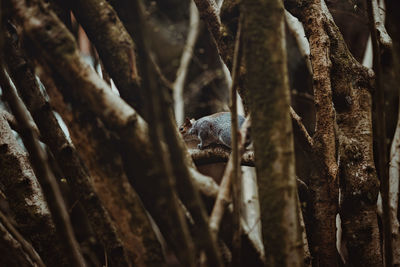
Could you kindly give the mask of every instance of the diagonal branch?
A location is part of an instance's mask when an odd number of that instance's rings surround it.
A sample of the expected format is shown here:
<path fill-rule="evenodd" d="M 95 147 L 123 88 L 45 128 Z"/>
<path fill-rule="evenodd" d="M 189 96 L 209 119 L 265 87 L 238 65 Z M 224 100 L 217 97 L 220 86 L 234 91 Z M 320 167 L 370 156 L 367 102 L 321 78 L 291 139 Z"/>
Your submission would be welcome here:
<path fill-rule="evenodd" d="M 36 176 L 41 186 L 55 224 L 57 233 L 63 242 L 65 250 L 68 254 L 69 263 L 73 266 L 86 266 L 78 244 L 75 238 L 66 207 L 56 180 L 48 165 L 45 152 L 40 145 L 36 134 L 31 125 L 28 114 L 24 111 L 24 106 L 14 90 L 9 83 L 9 79 L 3 69 L 0 72 L 0 83 L 7 100 L 20 126 L 24 130 L 20 133 L 24 141 L 24 144 L 29 152 L 30 156 L 30 160 L 34 168 Z"/>
<path fill-rule="evenodd" d="M 290 107 L 290 116 L 291 116 L 294 135 L 295 138 L 301 146 L 304 151 L 309 153 L 313 153 L 314 145 L 314 141 L 310 135 L 302 122 L 302 120 L 300 116 L 296 113 L 292 107 Z"/>
<path fill-rule="evenodd" d="M 0 213 L 0 224 L 2 224 L 11 235 L 18 241 L 21 246 L 23 250 L 37 266 L 41 267 L 45 267 L 45 265 L 40 257 L 31 244 L 27 242 L 24 238 L 14 227 L 1 210 Z"/>
<path fill-rule="evenodd" d="M 89 217 L 89 222 L 97 237 L 101 241 L 107 252 L 111 263 L 117 266 L 130 266 L 126 259 L 126 252 L 120 241 L 110 217 L 101 202 L 93 187 L 92 180 L 85 166 L 74 147 L 67 139 L 60 126 L 53 112 L 41 91 L 33 71 L 24 57 L 23 53 L 19 48 L 16 40 L 6 33 L 5 40 L 5 58 L 8 65 L 9 73 L 15 84 L 21 97 L 32 115 L 33 119 L 40 129 L 42 141 L 48 145 L 54 155 L 58 159 L 58 163 L 67 179 L 69 184 L 74 192 L 75 196 L 82 204 Z"/>

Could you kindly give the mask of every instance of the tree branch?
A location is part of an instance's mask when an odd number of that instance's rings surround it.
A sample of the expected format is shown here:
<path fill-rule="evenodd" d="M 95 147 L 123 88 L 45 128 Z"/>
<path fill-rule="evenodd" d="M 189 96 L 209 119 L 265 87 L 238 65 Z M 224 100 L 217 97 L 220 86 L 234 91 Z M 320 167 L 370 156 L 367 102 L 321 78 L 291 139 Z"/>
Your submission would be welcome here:
<path fill-rule="evenodd" d="M 45 267 L 45 265 L 40 257 L 30 243 L 27 242 L 23 237 L 13 226 L 4 214 L 0 210 L 0 221 L 1 223 L 12 236 L 18 241 L 21 246 L 23 250 L 30 258 L 33 262 L 35 264 L 40 267 Z"/>
<path fill-rule="evenodd" d="M 139 82 L 138 71 L 136 65 L 136 60 L 134 44 L 130 36 L 114 10 L 108 2 L 104 0 L 86 0 L 82 1 L 74 0 L 72 1 L 64 1 L 72 10 L 78 21 L 83 27 L 88 36 L 95 46 L 106 69 L 115 83 L 119 91 L 122 98 L 140 114 L 143 115 L 143 106 L 142 91 L 139 86 Z"/>
<path fill-rule="evenodd" d="M 382 218 L 384 244 L 385 266 L 393 266 L 392 222 L 389 199 L 389 179 L 388 160 L 386 138 L 386 126 L 385 115 L 384 92 L 381 61 L 380 45 L 378 39 L 377 28 L 380 22 L 375 20 L 380 18 L 377 2 L 375 1 L 366 0 L 367 10 L 373 50 L 373 69 L 375 73 L 376 88 L 372 98 L 375 105 L 375 110 L 377 118 L 376 121 L 375 133 L 377 141 L 377 147 L 378 155 L 377 160 L 378 174 L 380 178 L 381 186 L 380 190 L 382 198 L 383 215 Z M 372 2 L 375 2 L 375 8 Z"/>
<path fill-rule="evenodd" d="M 3 70 L 0 73 L 0 83 L 7 100 L 18 122 L 23 130 L 20 133 L 28 150 L 30 155 L 30 159 L 42 189 L 56 226 L 56 230 L 61 240 L 66 241 L 63 244 L 65 249 L 68 254 L 69 263 L 74 266 L 86 266 L 78 244 L 75 238 L 73 230 L 69 220 L 69 216 L 62 198 L 61 193 L 55 178 L 48 165 L 45 152 L 39 143 L 36 134 L 33 130 L 28 116 L 21 101 L 18 97 L 15 91 L 8 82 L 8 78 Z"/>
<path fill-rule="evenodd" d="M 90 224 L 96 235 L 96 238 L 101 241 L 106 250 L 110 261 L 113 265 L 120 266 L 129 266 L 129 262 L 127 261 L 125 248 L 123 247 L 109 216 L 93 188 L 92 179 L 74 147 L 67 139 L 56 119 L 53 112 L 40 89 L 33 71 L 25 59 L 21 51 L 18 47 L 17 41 L 6 33 L 5 44 L 5 59 L 7 63 L 10 74 L 22 98 L 33 117 L 41 132 L 41 139 L 49 146 L 64 174 L 75 195 L 76 199 L 80 201 L 88 215 Z"/>
<path fill-rule="evenodd" d="M 231 155 L 227 165 L 224 172 L 223 177 L 221 181 L 219 191 L 215 201 L 215 203 L 210 216 L 209 223 L 211 230 L 217 235 L 219 231 L 220 224 L 224 214 L 226 208 L 231 201 L 231 187 L 233 172 L 234 157 Z M 246 118 L 245 124 L 244 122 L 240 131 L 240 136 L 238 152 L 241 154 L 244 152 L 244 146 L 246 139 L 248 129 L 250 125 L 250 120 Z"/>
<path fill-rule="evenodd" d="M 184 122 L 184 110 L 183 89 L 190 63 L 193 55 L 193 51 L 198 37 L 200 21 L 199 20 L 199 14 L 194 2 L 191 2 L 190 7 L 190 19 L 189 30 L 185 46 L 184 46 L 180 62 L 180 65 L 177 71 L 176 78 L 173 84 L 173 90 L 175 105 L 175 113 L 177 124 L 180 125 Z"/>

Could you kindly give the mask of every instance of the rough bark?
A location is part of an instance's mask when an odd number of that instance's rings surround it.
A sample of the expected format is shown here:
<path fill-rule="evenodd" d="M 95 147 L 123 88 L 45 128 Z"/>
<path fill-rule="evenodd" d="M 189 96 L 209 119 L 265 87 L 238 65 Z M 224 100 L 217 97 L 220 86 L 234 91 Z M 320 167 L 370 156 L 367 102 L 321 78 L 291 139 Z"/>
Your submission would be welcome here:
<path fill-rule="evenodd" d="M 170 215 L 175 213 L 170 206 L 166 206 L 161 197 L 165 189 L 165 180 L 162 172 L 153 172 L 154 166 L 152 147 L 147 136 L 147 125 L 141 117 L 129 106 L 110 90 L 106 84 L 83 62 L 79 56 L 74 42 L 69 34 L 52 13 L 43 12 L 39 9 L 31 6 L 27 6 L 22 2 L 18 10 L 18 14 L 23 23 L 25 35 L 32 41 L 32 48 L 39 52 L 44 50 L 49 52 L 41 56 L 41 60 L 52 66 L 63 65 L 63 70 L 54 68 L 57 76 L 72 89 L 81 89 L 70 92 L 61 87 L 64 96 L 78 102 L 84 100 L 87 107 L 104 121 L 106 125 L 118 133 L 123 142 L 120 146 L 125 169 L 131 182 L 139 193 L 143 202 L 158 224 L 169 243 L 173 245 L 178 257 L 186 257 L 184 252 L 187 248 L 181 236 L 181 229 L 176 228 L 175 218 Z M 171 213 L 166 213 L 166 207 Z M 150 192 L 148 188 L 154 188 Z M 42 22 L 37 24 L 36 20 Z M 50 27 L 50 30 L 44 30 Z"/>
<path fill-rule="evenodd" d="M 138 30 L 137 35 L 137 40 L 139 53 L 144 56 L 140 61 L 140 65 L 143 72 L 143 84 L 149 92 L 147 96 L 148 104 L 152 106 L 152 112 L 158 115 L 150 126 L 153 130 L 159 128 L 159 143 L 164 138 L 168 148 L 170 159 L 167 163 L 172 166 L 171 170 L 176 178 L 178 194 L 189 211 L 194 221 L 196 229 L 196 240 L 200 248 L 204 250 L 207 257 L 208 264 L 212 266 L 222 266 L 222 260 L 217 245 L 215 236 L 213 236 L 208 226 L 208 218 L 198 190 L 194 185 L 190 176 L 189 166 L 194 166 L 186 150 L 182 140 L 177 130 L 172 110 L 171 101 L 166 92 L 166 88 L 162 87 L 160 82 L 155 82 L 161 78 L 156 76 L 156 67 L 146 46 L 149 41 L 144 39 L 142 32 Z M 137 12 L 133 13 L 138 17 L 138 23 L 143 25 L 143 15 L 139 9 L 140 1 L 136 1 L 135 6 Z M 174 162 L 181 162 L 185 164 L 174 164 Z M 153 140 L 153 143 L 158 140 Z"/>
<path fill-rule="evenodd" d="M 111 264 L 114 266 L 130 266 L 126 258 L 126 253 L 117 234 L 108 214 L 94 190 L 92 182 L 86 167 L 80 158 L 73 145 L 68 141 L 59 124 L 53 112 L 41 91 L 38 83 L 32 69 L 24 57 L 16 42 L 14 42 L 11 36 L 7 36 L 5 45 L 6 57 L 5 57 L 12 78 L 21 96 L 37 125 L 40 131 L 42 140 L 49 146 L 69 184 L 74 193 L 75 198 L 82 204 L 88 216 L 90 225 L 94 232 L 97 239 L 100 240 L 106 251 Z"/>
<path fill-rule="evenodd" d="M 324 20 L 324 28 L 328 35 L 331 43 L 329 54 L 332 63 L 331 80 L 334 102 L 337 116 L 340 164 L 339 169 L 342 193 L 340 213 L 342 221 L 343 233 L 347 242 L 350 258 L 350 264 L 357 266 L 382 266 L 382 260 L 379 239 L 379 233 L 376 215 L 376 201 L 379 185 L 374 164 L 372 150 L 371 89 L 371 79 L 373 74 L 359 64 L 350 53 L 323 0 L 321 4 Z M 306 2 L 300 1 L 286 1 L 286 7 L 301 20 L 306 28 L 308 19 L 302 11 L 306 9 Z"/>
<path fill-rule="evenodd" d="M 7 255 L 0 258 L 0 264 L 3 266 L 18 266 L 22 267 L 39 266 L 43 266 L 45 265 L 40 265 L 36 262 L 34 263 L 30 256 L 24 251 L 21 245 L 14 237 L 4 226 L 0 221 L 0 251 L 3 255 Z"/>
<path fill-rule="evenodd" d="M 0 212 L 0 219 L 1 231 L 5 240 L 7 235 L 11 236 L 9 240 L 15 239 L 16 242 L 9 242 L 15 244 L 11 245 L 14 249 L 22 251 L 16 255 L 23 255 L 31 261 L 33 265 L 40 267 L 45 267 L 45 266 L 42 260 L 30 243 L 25 240 L 22 236 L 14 227 L 10 221 L 3 212 Z M 6 256 L 1 258 L 7 258 Z"/>
<path fill-rule="evenodd" d="M 87 166 L 93 180 L 93 184 L 97 193 L 108 211 L 117 229 L 117 232 L 127 251 L 129 260 L 137 265 L 156 266 L 162 265 L 164 261 L 160 245 L 156 237 L 146 213 L 137 194 L 130 186 L 124 170 L 119 148 L 121 146 L 98 118 L 79 103 L 73 105 L 75 111 L 79 110 L 79 112 L 71 112 L 52 82 L 47 75 L 43 74 L 41 78 L 50 96 L 51 105 L 61 114 L 68 127 L 73 142 Z"/>
<path fill-rule="evenodd" d="M 0 84 L 6 99 L 21 128 L 20 134 L 29 154 L 29 159 L 34 169 L 34 171 L 42 190 L 50 211 L 55 227 L 59 239 L 65 241 L 61 243 L 69 265 L 85 267 L 86 264 L 81 252 L 78 242 L 77 243 L 67 210 L 58 184 L 55 177 L 50 168 L 47 161 L 47 154 L 41 146 L 37 137 L 37 133 L 32 126 L 32 123 L 25 106 L 19 98 L 16 91 L 11 86 L 4 70 L 0 71 Z"/>
<path fill-rule="evenodd" d="M 321 5 L 321 1 L 314 1 L 309 3 L 304 9 L 304 16 L 307 17 L 307 23 L 303 24 L 310 44 L 311 61 L 313 69 L 313 78 L 314 100 L 316 111 L 316 118 L 315 133 L 313 137 L 314 145 L 314 159 L 318 161 L 317 168 L 312 169 L 309 184 L 311 195 L 311 209 L 312 226 L 309 226 L 310 242 L 311 250 L 313 257 L 313 263 L 325 266 L 337 266 L 336 235 L 336 227 L 335 223 L 338 205 L 338 197 L 337 176 L 338 168 L 336 160 L 337 156 L 337 152 L 335 130 L 335 113 L 332 101 L 332 87 L 330 77 L 332 65 L 329 55 L 330 43 L 329 37 L 324 29 L 324 18 L 322 14 Z"/>
<path fill-rule="evenodd" d="M 139 87 L 139 80 L 136 64 L 135 47 L 131 38 L 115 11 L 107 1 L 103 0 L 89 0 L 79 1 L 75 0 L 73 1 L 65 1 L 71 9 L 79 22 L 83 27 L 90 40 L 94 45 L 107 71 L 110 75 L 119 91 L 122 98 L 140 114 L 143 116 L 143 102 L 142 93 Z"/>
<path fill-rule="evenodd" d="M 261 213 L 262 231 L 268 266 L 302 266 L 303 260 L 303 255 L 298 214 L 297 211 L 293 138 L 289 110 L 290 104 L 285 52 L 284 47 L 284 10 L 282 1 L 265 1 L 249 0 L 243 2 L 243 13 L 245 20 L 243 30 L 245 43 L 244 48 L 245 63 L 246 67 L 245 87 L 248 91 L 249 102 L 256 159 L 256 167 L 259 191 Z"/>
<path fill-rule="evenodd" d="M 392 143 L 390 157 L 391 155 L 390 170 L 390 180 L 389 184 L 390 188 L 389 196 L 391 204 L 392 222 L 392 230 L 394 261 L 394 266 L 400 266 L 400 253 L 399 218 L 398 214 L 399 192 L 400 188 L 399 187 L 400 174 L 399 170 L 400 158 L 399 160 L 400 152 L 400 108 L 399 110 L 396 131 Z M 400 27 L 399 20 L 400 4 L 398 1 L 388 0 L 386 3 L 387 27 L 389 33 L 393 40 L 392 61 L 393 62 L 392 69 L 394 80 L 397 85 L 400 83 Z M 399 88 L 394 89 L 398 92 Z"/>
<path fill-rule="evenodd" d="M 0 168 L 2 173 L 0 181 L 3 187 L 2 189 L 7 199 L 14 214 L 17 228 L 32 244 L 41 256 L 46 265 L 55 265 L 66 266 L 66 260 L 61 252 L 61 248 L 58 244 L 58 238 L 55 233 L 54 225 L 52 221 L 46 204 L 38 183 L 29 162 L 27 153 L 22 150 L 11 131 L 11 129 L 3 115 L 0 116 L 0 145 L 1 149 L 0 154 Z"/>

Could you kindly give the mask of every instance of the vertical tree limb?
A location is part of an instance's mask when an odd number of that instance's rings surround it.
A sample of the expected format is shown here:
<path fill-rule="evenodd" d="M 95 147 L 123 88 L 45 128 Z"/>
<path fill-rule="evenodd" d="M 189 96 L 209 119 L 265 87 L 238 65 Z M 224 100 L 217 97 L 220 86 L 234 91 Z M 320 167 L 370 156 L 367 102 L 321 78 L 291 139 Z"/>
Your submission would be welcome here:
<path fill-rule="evenodd" d="M 174 249 L 179 257 L 185 262 L 183 258 L 187 256 L 183 253 L 187 248 L 180 228 L 173 226 L 178 224 L 172 215 L 176 211 L 164 212 L 172 207 L 166 206 L 161 198 L 165 192 L 165 184 L 166 180 L 164 174 L 154 169 L 153 149 L 147 135 L 147 125 L 141 117 L 128 105 L 110 90 L 106 83 L 98 77 L 90 67 L 85 64 L 79 56 L 74 42 L 71 36 L 52 13 L 32 5 L 28 6 L 22 2 L 18 14 L 19 18 L 23 23 L 25 36 L 32 42 L 32 49 L 41 55 L 40 60 L 51 66 L 63 65 L 63 69 L 53 68 L 57 77 L 72 88 L 71 92 L 60 87 L 64 96 L 78 102 L 85 101 L 86 106 L 95 114 L 101 118 L 107 126 L 119 135 L 121 141 L 120 148 L 122 152 L 122 159 L 130 181 L 139 194 L 145 206 L 154 218 L 168 242 Z M 42 49 L 48 52 L 45 54 L 41 54 Z M 41 7 L 41 2 L 36 1 Z M 28 18 L 26 14 L 32 14 Z M 42 22 L 37 25 L 37 21 Z"/>
<path fill-rule="evenodd" d="M 290 98 L 289 93 L 286 63 L 286 54 L 284 48 L 284 10 L 282 1 L 246 0 L 243 4 L 242 14 L 245 20 L 243 27 L 244 39 L 244 51 L 246 71 L 245 86 L 249 100 L 249 104 L 252 123 L 252 135 L 254 143 L 261 212 L 262 231 L 267 261 L 267 266 L 301 266 L 303 261 L 303 254 L 296 200 L 297 196 L 294 163 L 294 152 L 292 130 L 289 109 Z"/>
<path fill-rule="evenodd" d="M 199 18 L 199 14 L 194 2 L 191 2 L 190 7 L 190 18 L 189 29 L 187 38 L 182 54 L 179 67 L 177 71 L 176 78 L 173 84 L 174 104 L 174 108 L 176 120 L 178 125 L 182 124 L 184 120 L 184 108 L 183 89 L 189 67 L 194 51 L 193 51 L 198 37 L 200 24 Z"/>
<path fill-rule="evenodd" d="M 396 131 L 393 138 L 390 154 L 389 177 L 389 196 L 391 208 L 392 218 L 393 255 L 394 265 L 400 265 L 400 238 L 399 227 L 398 208 L 399 200 L 400 160 L 400 108 L 399 110 Z M 387 20 L 386 20 L 388 31 L 393 41 L 392 54 L 393 66 L 393 70 L 396 83 L 398 86 L 400 83 L 400 24 L 397 22 L 400 14 L 400 1 L 390 0 L 385 1 L 386 9 L 385 11 Z M 399 87 L 395 89 L 399 92 Z"/>
<path fill-rule="evenodd" d="M 186 266 L 195 266 L 195 247 L 187 225 L 183 215 L 182 209 L 178 207 L 178 200 L 176 196 L 176 182 L 172 167 L 173 162 L 168 158 L 172 156 L 167 147 L 163 147 L 161 142 L 165 140 L 165 135 L 163 125 L 165 122 L 162 114 L 169 111 L 161 109 L 166 106 L 162 104 L 161 96 L 162 92 L 157 87 L 157 81 L 154 74 L 155 70 L 151 64 L 152 61 L 150 52 L 147 49 L 145 40 L 142 31 L 138 30 L 136 36 L 136 40 L 140 57 L 139 58 L 139 65 L 143 75 L 142 85 L 145 90 L 146 108 L 149 127 L 149 133 L 150 141 L 155 150 L 154 152 L 155 160 L 161 164 L 157 170 L 165 176 L 164 181 L 159 181 L 164 190 L 164 199 L 159 201 L 159 205 L 164 207 L 167 210 L 175 210 L 173 216 L 175 216 L 178 225 L 168 225 L 171 227 L 176 227 L 180 228 L 180 237 L 186 249 L 182 252 L 175 250 L 176 253 L 181 253 L 185 255 L 175 254 L 182 261 L 181 263 Z M 134 16 L 137 16 L 137 20 L 142 26 L 143 15 L 140 10 L 140 1 L 134 1 L 135 12 Z"/>
<path fill-rule="evenodd" d="M 230 100 L 229 105 L 231 113 L 231 119 L 232 153 L 231 155 L 233 164 L 232 167 L 232 188 L 233 210 L 233 242 L 232 240 L 233 246 L 233 266 L 240 266 L 241 260 L 241 208 L 242 196 L 240 188 L 241 188 L 241 180 L 242 178 L 240 166 L 241 155 L 243 154 L 245 145 L 246 135 L 245 135 L 239 139 L 238 133 L 240 136 L 237 109 L 237 94 L 236 90 L 241 63 L 242 53 L 242 44 L 241 33 L 243 17 L 239 17 L 239 22 L 238 31 L 236 35 L 235 48 L 234 52 L 233 65 L 232 83 L 230 91 Z"/>
<path fill-rule="evenodd" d="M 380 177 L 381 187 L 380 191 L 382 198 L 383 216 L 382 216 L 384 244 L 385 266 L 393 266 L 393 260 L 392 229 L 392 223 L 389 200 L 389 171 L 386 138 L 386 129 L 384 97 L 384 90 L 383 86 L 381 62 L 380 47 L 377 35 L 377 26 L 379 26 L 379 22 L 375 21 L 375 17 L 379 17 L 378 8 L 377 6 L 373 12 L 373 6 L 372 1 L 367 0 L 366 2 L 370 29 L 373 52 L 373 69 L 375 73 L 375 91 L 373 97 L 373 102 L 375 105 L 375 111 L 377 115 L 375 133 L 374 133 L 377 137 L 377 148 L 378 152 L 377 163 L 378 176 Z"/>
<path fill-rule="evenodd" d="M 160 71 L 156 65 L 152 56 L 147 48 L 148 41 L 145 38 L 141 30 L 137 28 L 136 39 L 138 45 L 140 68 L 146 78 L 143 78 L 143 84 L 148 86 L 152 94 L 147 97 L 153 99 L 152 106 L 157 105 L 164 110 L 158 109 L 160 119 L 157 127 L 162 127 L 164 139 L 168 147 L 170 159 L 169 164 L 171 164 L 173 173 L 177 183 L 177 191 L 179 196 L 191 214 L 198 232 L 195 237 L 200 249 L 204 249 L 207 259 L 208 264 L 212 266 L 222 266 L 222 260 L 217 245 L 216 238 L 212 234 L 208 226 L 208 218 L 198 190 L 195 186 L 189 170 L 193 163 L 188 154 L 177 129 L 172 111 L 171 99 L 164 86 L 160 86 L 163 85 Z M 140 10 L 141 1 L 135 1 L 135 13 L 138 25 L 143 25 L 144 14 Z M 172 164 L 175 162 L 181 162 L 185 164 Z M 158 84 L 154 82 L 159 80 Z"/>

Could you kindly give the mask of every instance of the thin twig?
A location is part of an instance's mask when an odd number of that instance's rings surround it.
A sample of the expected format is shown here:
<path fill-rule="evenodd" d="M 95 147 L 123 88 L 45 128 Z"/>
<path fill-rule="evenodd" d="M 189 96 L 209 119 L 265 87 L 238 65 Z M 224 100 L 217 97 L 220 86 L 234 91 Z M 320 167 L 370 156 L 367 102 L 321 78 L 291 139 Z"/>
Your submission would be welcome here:
<path fill-rule="evenodd" d="M 312 138 L 309 134 L 307 130 L 301 120 L 301 117 L 296 113 L 292 107 L 290 107 L 290 114 L 292 121 L 294 135 L 299 144 L 300 144 L 305 152 L 310 152 L 310 154 L 313 150 L 314 142 Z"/>

